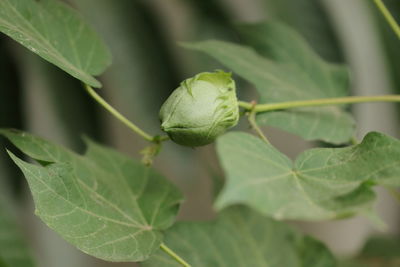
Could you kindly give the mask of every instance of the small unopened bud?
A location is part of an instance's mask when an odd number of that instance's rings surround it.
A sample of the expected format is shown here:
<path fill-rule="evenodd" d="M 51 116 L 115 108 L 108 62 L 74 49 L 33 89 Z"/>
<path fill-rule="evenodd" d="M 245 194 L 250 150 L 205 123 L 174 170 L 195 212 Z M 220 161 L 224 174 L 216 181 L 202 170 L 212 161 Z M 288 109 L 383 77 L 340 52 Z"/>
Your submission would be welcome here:
<path fill-rule="evenodd" d="M 162 106 L 160 111 L 161 127 L 164 132 L 166 132 L 173 141 L 179 144 L 192 147 L 205 145 L 212 142 L 229 128 L 236 125 L 239 118 L 239 114 L 235 83 L 230 74 L 222 71 L 215 72 L 206 72 L 198 74 L 192 78 L 187 79 L 176 89 L 172 93 Z"/>

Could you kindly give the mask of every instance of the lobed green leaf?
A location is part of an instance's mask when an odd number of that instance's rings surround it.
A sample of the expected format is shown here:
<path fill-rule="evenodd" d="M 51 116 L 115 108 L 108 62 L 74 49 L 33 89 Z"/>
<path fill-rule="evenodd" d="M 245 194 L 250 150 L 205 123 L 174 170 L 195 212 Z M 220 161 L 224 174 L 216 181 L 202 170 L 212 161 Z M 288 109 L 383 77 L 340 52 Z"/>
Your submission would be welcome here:
<path fill-rule="evenodd" d="M 259 103 L 269 103 L 345 96 L 348 92 L 349 75 L 347 68 L 341 65 L 331 64 L 324 61 L 313 51 L 302 37 L 293 30 L 285 25 L 273 22 L 252 25 L 245 25 L 238 28 L 242 37 L 251 47 L 220 41 L 208 41 L 186 44 L 185 47 L 203 52 L 213 57 L 245 79 L 254 84 L 260 95 Z M 276 112 L 263 113 L 258 115 L 258 122 L 263 125 L 271 125 L 301 136 L 308 140 L 322 140 L 332 143 L 344 143 L 350 140 L 354 131 L 354 119 L 340 106 L 300 108 Z"/>
<path fill-rule="evenodd" d="M 111 59 L 109 51 L 97 35 L 82 19 L 74 10 L 58 0 L 43 0 L 39 1 L 31 0 L 0 0 L 0 31 L 7 35 L 41 57 L 62 69 L 76 78 L 94 87 L 101 87 L 100 82 L 95 79 L 92 75 L 100 75 L 110 63 Z"/>
<path fill-rule="evenodd" d="M 173 224 L 182 197 L 179 191 L 163 177 L 152 169 L 142 165 L 115 151 L 87 140 L 88 149 L 85 155 L 80 155 L 42 139 L 26 133 L 13 130 L 0 130 L 15 146 L 42 165 L 35 165 L 22 161 L 10 152 L 10 156 L 23 172 L 29 184 L 35 203 L 37 215 L 52 229 L 58 233 L 66 240 L 87 254 L 109 261 L 140 261 L 145 259 L 159 247 L 163 237 L 162 232 Z"/>
<path fill-rule="evenodd" d="M 262 213 L 278 219 L 323 220 L 343 217 L 352 215 L 356 213 L 365 213 L 370 212 L 375 195 L 372 189 L 373 185 L 400 186 L 400 141 L 376 132 L 369 133 L 359 145 L 342 148 L 319 148 L 306 151 L 299 156 L 294 163 L 271 145 L 254 136 L 243 133 L 233 132 L 220 137 L 217 142 L 218 154 L 223 167 L 227 176 L 227 182 L 216 202 L 216 208 L 221 209 L 229 205 L 240 203 L 248 205 Z"/>
<path fill-rule="evenodd" d="M 180 222 L 173 226 L 166 234 L 165 243 L 193 267 L 225 267 L 229 266 L 242 267 L 267 267 L 298 267 L 302 266 L 325 267 L 335 267 L 335 260 L 329 251 L 322 243 L 300 233 L 284 224 L 262 216 L 243 207 L 235 207 L 222 212 L 216 220 L 208 222 Z M 161 250 L 142 264 L 147 267 L 170 266 L 181 266 Z"/>

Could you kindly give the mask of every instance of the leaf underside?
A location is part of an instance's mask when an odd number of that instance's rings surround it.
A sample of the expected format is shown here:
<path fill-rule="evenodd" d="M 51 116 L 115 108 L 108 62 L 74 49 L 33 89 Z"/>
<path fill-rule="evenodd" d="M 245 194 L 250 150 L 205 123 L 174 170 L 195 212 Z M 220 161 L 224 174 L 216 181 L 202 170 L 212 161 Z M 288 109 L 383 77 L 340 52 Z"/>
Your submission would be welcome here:
<path fill-rule="evenodd" d="M 331 254 L 323 244 L 307 236 L 301 234 L 284 224 L 257 214 L 243 207 L 233 207 L 221 213 L 216 220 L 209 222 L 180 222 L 173 226 L 166 234 L 165 243 L 194 267 L 225 267 L 229 266 L 242 267 L 266 267 L 298 267 L 302 266 L 327 267 L 335 266 L 335 262 Z M 147 267 L 158 267 L 181 266 L 168 255 L 160 250 L 147 261 L 142 264 Z"/>
<path fill-rule="evenodd" d="M 41 57 L 62 69 L 74 77 L 94 87 L 101 87 L 100 82 L 95 79 L 92 75 L 100 75 L 110 63 L 111 59 L 109 51 L 97 35 L 82 19 L 74 10 L 61 2 L 57 0 L 43 0 L 39 1 L 31 0 L 0 0 L 0 31 L 7 35 Z"/>
<path fill-rule="evenodd" d="M 259 103 L 270 103 L 346 96 L 348 94 L 349 74 L 347 68 L 341 65 L 331 64 L 324 61 L 314 52 L 300 35 L 285 25 L 273 22 L 240 26 L 238 31 L 245 43 L 251 47 L 220 41 L 207 41 L 185 44 L 185 47 L 203 52 L 214 58 L 254 85 L 260 96 Z M 348 142 L 354 133 L 354 121 L 350 114 L 342 107 L 336 106 L 324 107 L 300 108 L 276 112 L 260 113 L 257 118 L 260 125 L 270 125 L 298 135 L 308 140 L 321 140 L 336 144 Z"/>
<path fill-rule="evenodd" d="M 323 220 L 344 217 L 357 213 L 370 212 L 375 195 L 372 189 L 372 185 L 400 186 L 400 141 L 376 132 L 369 133 L 359 145 L 342 148 L 321 148 L 308 150 L 303 153 L 293 162 L 273 147 L 254 136 L 243 133 L 233 132 L 220 137 L 217 142 L 218 155 L 227 176 L 227 182 L 216 202 L 216 207 L 220 209 L 233 204 L 240 203 L 248 205 L 262 213 L 277 219 Z"/>
<path fill-rule="evenodd" d="M 172 225 L 182 198 L 181 194 L 173 185 L 152 169 L 144 166 L 113 150 L 86 140 L 88 149 L 85 155 L 80 155 L 42 139 L 26 133 L 13 130 L 1 130 L 0 132 L 22 151 L 41 164 L 41 166 L 30 164 L 19 159 L 10 152 L 11 157 L 23 172 L 29 184 L 35 203 L 37 215 L 52 229 L 58 233 L 65 239 L 87 254 L 109 261 L 140 261 L 145 259 L 159 247 L 162 241 L 162 231 Z"/>

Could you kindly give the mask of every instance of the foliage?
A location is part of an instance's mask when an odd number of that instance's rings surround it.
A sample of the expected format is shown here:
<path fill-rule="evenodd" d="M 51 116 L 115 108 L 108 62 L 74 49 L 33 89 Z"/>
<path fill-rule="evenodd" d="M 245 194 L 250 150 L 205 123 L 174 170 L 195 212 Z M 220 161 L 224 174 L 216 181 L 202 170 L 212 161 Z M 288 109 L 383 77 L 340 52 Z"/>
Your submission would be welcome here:
<path fill-rule="evenodd" d="M 144 166 L 117 152 L 86 140 L 88 149 L 84 156 L 79 155 L 39 138 L 25 133 L 11 130 L 1 132 L 16 146 L 29 156 L 39 162 L 42 166 L 33 165 L 25 162 L 10 153 L 11 157 L 24 173 L 30 186 L 36 204 L 36 213 L 47 225 L 84 252 L 111 261 L 139 261 L 147 258 L 160 245 L 162 238 L 161 230 L 168 228 L 172 223 L 181 199 L 180 193 L 160 175 L 149 167 Z"/>
<path fill-rule="evenodd" d="M 252 266 L 256 267 L 267 266 L 299 266 L 328 267 L 335 266 L 335 261 L 324 245 L 310 237 L 303 235 L 283 224 L 259 215 L 243 207 L 235 207 L 223 211 L 216 220 L 209 222 L 177 222 L 166 235 L 165 241 L 170 247 L 194 266 L 204 267 L 211 266 L 237 266 L 241 267 Z M 159 266 L 180 266 L 159 250 L 144 266 L 154 267 Z"/>
<path fill-rule="evenodd" d="M 255 85 L 260 97 L 259 103 L 271 103 L 295 100 L 302 100 L 344 96 L 348 94 L 348 86 L 349 80 L 348 71 L 345 66 L 327 63 L 320 58 L 295 31 L 280 23 L 270 22 L 261 24 L 240 26 L 240 32 L 252 47 L 218 41 L 208 41 L 186 44 L 185 47 L 204 52 L 216 59 L 235 72 Z M 271 125 L 299 135 L 308 140 L 321 140 L 332 143 L 344 143 L 349 141 L 354 131 L 354 122 L 350 115 L 342 108 L 337 106 L 318 108 L 303 108 L 260 114 L 258 120 L 263 125 Z"/>
<path fill-rule="evenodd" d="M 49 0 L 36 1 L 28 0 L 2 0 L 0 3 L 0 30 L 33 52 L 59 67 L 73 76 L 95 87 L 99 87 L 102 85 L 90 75 L 97 75 L 103 72 L 110 62 L 110 56 L 108 50 L 94 32 L 83 22 L 78 14 L 69 7 L 59 1 Z"/>
<path fill-rule="evenodd" d="M 230 133 L 225 135 L 218 140 L 218 150 L 220 159 L 227 175 L 227 183 L 216 203 L 219 209 L 231 204 L 238 203 L 246 204 L 265 214 L 278 219 L 290 219 L 319 220 L 337 218 L 348 216 L 358 212 L 368 212 L 375 197 L 371 187 L 378 184 L 392 186 L 399 186 L 398 175 L 400 171 L 400 165 L 398 161 L 400 157 L 400 141 L 379 133 L 369 133 L 360 144 L 344 148 L 318 148 L 305 151 L 293 162 L 271 145 L 263 143 L 260 139 L 246 133 Z"/>
<path fill-rule="evenodd" d="M 320 140 L 333 144 L 348 144 L 354 136 L 355 122 L 344 104 L 381 100 L 399 102 L 400 96 L 371 97 L 367 98 L 347 97 L 350 77 L 347 66 L 327 62 L 313 50 L 303 37 L 287 25 L 274 21 L 235 27 L 243 44 L 212 40 L 182 44 L 184 47 L 206 53 L 255 86 L 260 96 L 259 101 L 248 102 L 236 101 L 234 81 L 223 72 L 218 72 L 218 80 L 202 73 L 193 80 L 218 87 L 223 79 L 223 96 L 213 94 L 211 111 L 199 108 L 189 101 L 193 95 L 191 84 L 183 83 L 181 88 L 191 97 L 182 98 L 184 110 L 178 110 L 176 104 L 167 105 L 165 116 L 185 117 L 185 125 L 172 125 L 179 130 L 183 127 L 191 126 L 202 127 L 203 121 L 187 121 L 188 115 L 206 114 L 206 122 L 215 127 L 214 115 L 218 116 L 221 109 L 230 111 L 216 121 L 228 123 L 214 135 L 206 134 L 207 144 L 218 135 L 217 152 L 226 176 L 226 183 L 216 200 L 217 218 L 208 222 L 174 222 L 182 199 L 182 193 L 170 182 L 150 166 L 168 137 L 149 134 L 130 121 L 104 100 L 92 87 L 101 87 L 100 82 L 93 77 L 102 73 L 112 60 L 107 47 L 97 35 L 72 8 L 56 0 L 1 0 L 0 5 L 0 30 L 30 50 L 84 83 L 88 93 L 115 117 L 151 144 L 143 150 L 145 164 L 85 138 L 87 151 L 82 155 L 31 134 L 19 130 L 1 129 L 0 133 L 36 163 L 29 163 L 8 150 L 10 157 L 22 171 L 32 192 L 37 214 L 48 226 L 81 251 L 107 261 L 145 261 L 144 266 L 316 266 L 326 267 L 335 266 L 335 258 L 322 243 L 288 226 L 279 220 L 294 219 L 309 221 L 335 219 L 361 214 L 371 213 L 375 197 L 372 186 L 379 185 L 397 188 L 400 184 L 400 141 L 378 132 L 372 132 L 366 135 L 361 143 L 339 148 L 316 148 L 305 151 L 293 161 L 273 146 L 258 125 L 270 125 L 298 135 L 308 140 Z M 33 265 L 11 218 L 5 213 L 0 204 L 0 265 L 23 267 Z M 239 106 L 260 137 L 241 132 L 223 133 L 225 129 L 236 124 Z M 177 143 L 193 146 L 196 135 Z"/>

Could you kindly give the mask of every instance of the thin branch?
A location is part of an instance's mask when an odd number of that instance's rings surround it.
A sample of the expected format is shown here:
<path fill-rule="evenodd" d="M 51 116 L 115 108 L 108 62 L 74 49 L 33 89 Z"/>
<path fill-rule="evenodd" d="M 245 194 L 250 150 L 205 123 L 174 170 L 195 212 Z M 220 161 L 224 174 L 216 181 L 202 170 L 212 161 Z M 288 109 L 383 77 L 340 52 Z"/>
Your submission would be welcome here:
<path fill-rule="evenodd" d="M 190 267 L 192 266 L 188 263 L 178 255 L 172 250 L 163 243 L 162 243 L 160 247 L 161 249 L 176 261 L 180 264 L 185 267 Z"/>
<path fill-rule="evenodd" d="M 253 108 L 255 106 L 251 105 L 253 104 L 248 102 L 242 101 L 238 101 L 239 108 L 240 107 L 241 107 L 247 110 L 249 110 Z"/>
<path fill-rule="evenodd" d="M 154 137 L 144 131 L 130 121 L 124 116 L 104 100 L 93 88 L 86 84 L 84 84 L 84 86 L 89 95 L 108 111 L 116 118 L 124 124 L 134 132 L 142 137 L 146 140 L 150 142 L 155 142 L 167 140 L 169 140 L 164 138 L 166 137 L 157 137 L 159 136 Z"/>
<path fill-rule="evenodd" d="M 269 141 L 263 132 L 259 127 L 256 121 L 256 113 L 255 109 L 256 105 L 255 103 L 256 102 L 252 103 L 253 107 L 249 114 L 248 115 L 248 120 L 251 126 L 256 132 L 263 141 L 268 144 L 270 143 Z"/>
<path fill-rule="evenodd" d="M 255 113 L 277 110 L 281 110 L 295 108 L 304 107 L 308 107 L 327 106 L 345 104 L 363 103 L 372 102 L 400 102 L 400 95 L 383 95 L 379 96 L 354 96 L 335 98 L 326 98 L 309 100 L 291 101 L 277 103 L 265 104 L 259 104 L 254 107 Z M 248 110 L 252 110 L 253 108 L 250 102 L 239 101 L 238 105 Z"/>
<path fill-rule="evenodd" d="M 400 27 L 397 23 L 393 16 L 392 16 L 390 12 L 385 5 L 382 0 L 374 0 L 375 3 L 378 8 L 383 15 L 390 26 L 397 36 L 399 39 L 400 37 Z"/>

